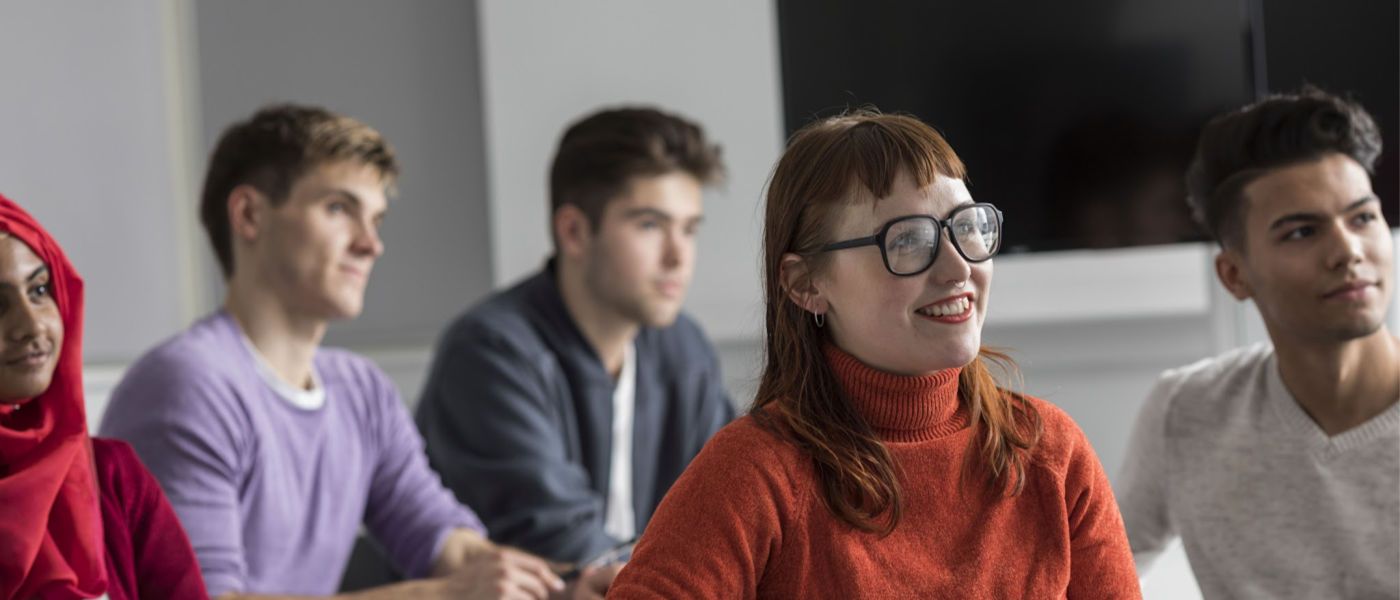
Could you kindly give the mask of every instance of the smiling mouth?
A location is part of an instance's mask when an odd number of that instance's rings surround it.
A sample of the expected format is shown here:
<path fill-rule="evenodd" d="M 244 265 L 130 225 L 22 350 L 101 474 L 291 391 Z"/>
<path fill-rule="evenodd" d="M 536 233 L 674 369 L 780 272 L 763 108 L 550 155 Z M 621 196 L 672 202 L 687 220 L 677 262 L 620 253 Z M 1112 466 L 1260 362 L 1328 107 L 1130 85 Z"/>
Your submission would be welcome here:
<path fill-rule="evenodd" d="M 961 320 L 970 314 L 973 306 L 972 297 L 968 294 L 922 307 L 914 311 L 919 315 L 941 320 Z"/>
<path fill-rule="evenodd" d="M 5 359 L 5 366 L 30 368 L 39 366 L 45 364 L 53 352 L 44 350 L 36 350 L 13 358 Z"/>

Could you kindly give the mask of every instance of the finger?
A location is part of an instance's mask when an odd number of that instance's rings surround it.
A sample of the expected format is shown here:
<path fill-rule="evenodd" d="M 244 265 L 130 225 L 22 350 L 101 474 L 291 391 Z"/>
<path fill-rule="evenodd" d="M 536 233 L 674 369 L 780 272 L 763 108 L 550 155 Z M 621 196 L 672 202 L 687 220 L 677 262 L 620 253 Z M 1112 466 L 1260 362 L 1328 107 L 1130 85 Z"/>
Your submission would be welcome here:
<path fill-rule="evenodd" d="M 565 584 L 547 561 L 533 555 L 518 551 L 506 550 L 508 559 L 521 569 L 535 578 L 550 590 L 555 591 L 563 591 Z"/>
<path fill-rule="evenodd" d="M 503 600 L 539 600 L 538 596 L 524 589 L 512 581 L 505 584 L 504 589 L 500 597 Z"/>
<path fill-rule="evenodd" d="M 506 580 L 511 587 L 521 590 L 525 597 L 534 600 L 542 600 L 549 597 L 550 590 L 546 583 L 535 574 L 527 570 L 521 564 L 508 564 L 505 573 Z"/>

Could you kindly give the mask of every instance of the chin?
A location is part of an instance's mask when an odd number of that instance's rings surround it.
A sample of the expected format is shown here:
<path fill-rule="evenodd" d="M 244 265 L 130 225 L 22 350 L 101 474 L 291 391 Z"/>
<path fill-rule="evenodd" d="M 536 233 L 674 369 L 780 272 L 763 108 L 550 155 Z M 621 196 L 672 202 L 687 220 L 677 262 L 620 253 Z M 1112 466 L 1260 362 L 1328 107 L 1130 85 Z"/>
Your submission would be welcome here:
<path fill-rule="evenodd" d="M 36 381 L 22 381 L 14 386 L 8 386 L 4 389 L 0 389 L 0 404 L 11 405 L 22 405 L 43 394 L 49 386 L 49 378 L 45 376 L 45 380 L 41 383 Z"/>
<path fill-rule="evenodd" d="M 1362 322 L 1355 322 L 1343 324 L 1333 329 L 1334 337 L 1340 341 L 1349 341 L 1364 338 L 1374 334 L 1380 330 L 1384 324 L 1383 320 L 1370 320 Z"/>
<path fill-rule="evenodd" d="M 658 328 L 663 328 L 672 325 L 676 320 L 680 312 L 680 304 L 661 304 L 659 303 L 642 309 L 638 315 L 638 321 L 643 325 L 647 327 Z"/>
<path fill-rule="evenodd" d="M 937 354 L 929 356 L 927 362 L 932 366 L 931 371 L 965 367 L 976 359 L 978 355 L 978 348 L 976 344 L 962 346 L 941 348 Z"/>
<path fill-rule="evenodd" d="M 363 307 L 363 302 L 344 299 L 339 300 L 331 298 L 327 300 L 326 304 L 325 317 L 329 320 L 348 320 L 357 318 L 362 313 Z"/>

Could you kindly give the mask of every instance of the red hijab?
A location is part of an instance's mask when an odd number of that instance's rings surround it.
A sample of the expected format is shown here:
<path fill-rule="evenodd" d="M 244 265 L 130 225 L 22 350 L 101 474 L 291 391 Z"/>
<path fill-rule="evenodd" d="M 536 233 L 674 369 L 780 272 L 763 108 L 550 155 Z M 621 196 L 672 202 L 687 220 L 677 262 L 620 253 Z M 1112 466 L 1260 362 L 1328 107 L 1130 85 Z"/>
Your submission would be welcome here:
<path fill-rule="evenodd" d="M 83 283 L 56 242 L 33 218 L 15 203 L 0 195 L 0 229 L 23 242 L 49 267 L 52 289 L 65 330 L 60 356 L 48 389 L 19 408 L 0 407 L 0 541 L 0 600 L 28 600 L 32 598 L 91 598 L 106 593 L 105 546 L 94 463 L 87 428 L 81 374 Z"/>

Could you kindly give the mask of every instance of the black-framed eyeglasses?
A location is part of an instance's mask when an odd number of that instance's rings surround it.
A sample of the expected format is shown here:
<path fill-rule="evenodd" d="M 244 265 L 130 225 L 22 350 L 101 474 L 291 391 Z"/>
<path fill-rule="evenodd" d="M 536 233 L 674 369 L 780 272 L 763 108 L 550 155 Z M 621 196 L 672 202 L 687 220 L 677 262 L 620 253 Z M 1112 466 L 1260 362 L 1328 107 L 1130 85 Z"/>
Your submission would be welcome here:
<path fill-rule="evenodd" d="M 912 276 L 924 272 L 934 264 L 941 246 L 941 233 L 945 228 L 949 232 L 953 247 L 967 261 L 973 263 L 983 262 L 993 257 L 1000 249 L 1003 218 L 1002 212 L 990 203 L 975 203 L 957 207 L 942 220 L 930 215 L 909 215 L 896 218 L 884 224 L 878 232 L 872 236 L 831 243 L 819 248 L 823 252 L 874 245 L 879 246 L 885 266 L 890 273 L 897 276 Z"/>

